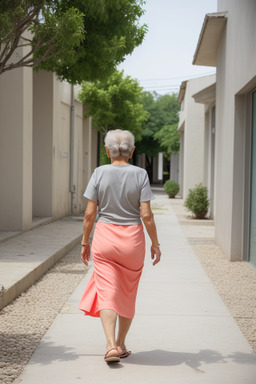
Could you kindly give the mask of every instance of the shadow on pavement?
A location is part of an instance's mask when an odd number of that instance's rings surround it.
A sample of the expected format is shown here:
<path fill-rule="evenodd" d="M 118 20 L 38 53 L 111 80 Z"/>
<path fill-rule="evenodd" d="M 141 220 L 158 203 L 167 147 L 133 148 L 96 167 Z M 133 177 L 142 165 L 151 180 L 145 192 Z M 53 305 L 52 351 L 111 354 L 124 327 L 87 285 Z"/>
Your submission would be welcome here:
<path fill-rule="evenodd" d="M 256 358 L 255 354 L 251 354 L 236 352 L 233 354 L 224 356 L 220 353 L 216 351 L 210 350 L 202 350 L 197 353 L 173 352 L 162 350 L 155 350 L 151 351 L 146 351 L 133 354 L 124 362 L 128 364 L 155 366 L 175 366 L 185 364 L 191 368 L 198 371 L 204 373 L 200 369 L 201 364 L 226 363 L 232 361 L 242 364 L 250 364 L 254 365 L 256 362 Z"/>
<path fill-rule="evenodd" d="M 249 353 L 235 352 L 226 356 L 214 350 L 202 350 L 197 353 L 181 352 L 175 352 L 163 350 L 153 350 L 151 351 L 143 351 L 136 353 L 132 353 L 127 359 L 121 359 L 121 362 L 117 364 L 108 364 L 110 368 L 117 369 L 122 368 L 127 364 L 150 366 L 176 366 L 184 364 L 200 373 L 204 373 L 205 372 L 199 368 L 203 365 L 212 364 L 224 364 L 232 362 L 240 364 L 256 365 L 256 355 L 253 353 Z M 31 360 L 31 364 L 38 364 L 39 363 L 45 365 L 52 364 L 53 361 L 70 361 L 75 360 L 81 357 L 87 357 L 98 356 L 103 364 L 103 355 L 95 353 L 86 354 L 77 354 L 72 347 L 50 345 L 52 343 L 43 341 L 37 351 L 39 354 L 34 355 Z"/>

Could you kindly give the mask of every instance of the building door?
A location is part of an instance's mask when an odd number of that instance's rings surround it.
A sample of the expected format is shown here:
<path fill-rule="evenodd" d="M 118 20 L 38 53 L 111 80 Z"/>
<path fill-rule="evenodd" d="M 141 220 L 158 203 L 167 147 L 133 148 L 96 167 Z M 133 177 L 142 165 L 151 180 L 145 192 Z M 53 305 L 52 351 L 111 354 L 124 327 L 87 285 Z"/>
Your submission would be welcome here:
<path fill-rule="evenodd" d="M 252 125 L 251 148 L 251 184 L 250 189 L 251 187 L 250 194 L 251 198 L 250 205 L 250 228 L 249 251 L 249 259 L 252 264 L 256 267 L 256 90 L 252 95 Z"/>

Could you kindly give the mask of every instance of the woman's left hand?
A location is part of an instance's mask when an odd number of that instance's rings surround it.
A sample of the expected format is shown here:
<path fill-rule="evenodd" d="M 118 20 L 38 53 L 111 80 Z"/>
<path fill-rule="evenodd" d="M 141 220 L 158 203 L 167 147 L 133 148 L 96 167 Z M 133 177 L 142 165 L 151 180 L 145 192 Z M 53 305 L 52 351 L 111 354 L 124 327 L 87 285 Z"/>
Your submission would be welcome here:
<path fill-rule="evenodd" d="M 90 259 L 90 245 L 89 243 L 85 245 L 82 245 L 81 252 L 81 259 L 83 263 L 87 266 L 88 266 L 88 263 Z"/>

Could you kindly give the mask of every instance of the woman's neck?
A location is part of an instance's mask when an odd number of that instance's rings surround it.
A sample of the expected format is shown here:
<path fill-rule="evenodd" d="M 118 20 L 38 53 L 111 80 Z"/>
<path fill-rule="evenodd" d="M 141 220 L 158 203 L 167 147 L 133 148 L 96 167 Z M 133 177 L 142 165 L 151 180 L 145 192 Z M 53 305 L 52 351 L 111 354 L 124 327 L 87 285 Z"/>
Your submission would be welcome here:
<path fill-rule="evenodd" d="M 111 165 L 129 165 L 129 158 L 121 156 L 116 158 L 111 158 Z"/>

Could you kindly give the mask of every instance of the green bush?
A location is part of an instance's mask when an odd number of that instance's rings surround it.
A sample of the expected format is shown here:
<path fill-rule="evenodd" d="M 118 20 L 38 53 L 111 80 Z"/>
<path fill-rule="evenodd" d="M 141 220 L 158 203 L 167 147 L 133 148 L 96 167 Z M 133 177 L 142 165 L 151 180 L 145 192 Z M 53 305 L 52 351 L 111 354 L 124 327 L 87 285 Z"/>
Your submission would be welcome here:
<path fill-rule="evenodd" d="M 108 158 L 106 150 L 104 145 L 102 144 L 100 148 L 100 165 L 104 165 L 109 164 L 111 163 L 111 159 L 109 158 Z"/>
<path fill-rule="evenodd" d="M 200 184 L 196 185 L 194 189 L 189 189 L 189 193 L 185 201 L 184 205 L 194 214 L 197 219 L 204 219 L 208 211 L 209 205 L 208 192 L 207 187 L 203 186 L 201 182 Z"/>
<path fill-rule="evenodd" d="M 163 184 L 166 193 L 168 194 L 169 198 L 174 198 L 175 196 L 179 191 L 179 184 L 173 181 L 169 180 L 168 180 Z"/>

